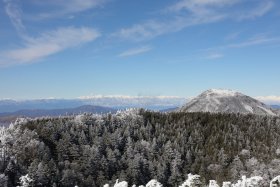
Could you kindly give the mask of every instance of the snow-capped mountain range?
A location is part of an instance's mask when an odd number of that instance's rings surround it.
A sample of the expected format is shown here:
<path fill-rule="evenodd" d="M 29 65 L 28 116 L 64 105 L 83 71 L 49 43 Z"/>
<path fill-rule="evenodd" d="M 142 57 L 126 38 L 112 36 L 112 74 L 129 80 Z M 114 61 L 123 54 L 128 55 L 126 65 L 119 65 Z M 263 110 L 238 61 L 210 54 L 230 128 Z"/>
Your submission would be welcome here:
<path fill-rule="evenodd" d="M 0 113 L 7 112 L 15 112 L 19 110 L 34 109 L 58 109 L 73 108 L 82 106 L 86 105 L 90 105 L 106 107 L 118 109 L 131 108 L 144 108 L 154 110 L 160 110 L 174 108 L 179 107 L 186 103 L 187 99 L 183 97 L 171 96 L 131 96 L 113 95 L 109 96 L 98 95 L 94 96 L 90 96 L 82 97 L 75 99 L 47 99 L 25 100 L 12 100 L 10 99 L 0 100 Z"/>
<path fill-rule="evenodd" d="M 115 109 L 136 108 L 143 108 L 153 110 L 157 110 L 166 112 L 175 110 L 179 108 L 184 105 L 184 107 L 189 105 L 185 103 L 193 98 L 173 96 L 137 96 L 115 95 L 94 95 L 92 96 L 88 96 L 80 97 L 76 99 L 58 99 L 52 98 L 46 99 L 24 100 L 0 99 L 0 113 L 15 112 L 22 110 L 48 110 L 65 109 L 81 107 L 81 106 L 88 105 L 107 107 Z M 235 96 L 240 97 L 240 93 L 230 90 L 223 90 L 213 89 L 208 91 L 203 95 L 208 94 L 208 99 L 212 94 L 217 98 L 215 99 L 213 98 L 208 102 L 213 101 L 214 103 L 210 105 L 208 103 L 208 107 L 213 106 L 220 100 L 223 101 L 222 96 L 230 98 Z M 260 100 L 257 96 L 255 99 L 259 100 L 267 104 L 274 104 L 272 107 L 274 112 L 279 113 L 280 110 L 276 110 L 280 107 L 276 105 L 279 103 L 266 102 L 265 98 L 261 97 Z M 262 107 L 266 110 L 271 110 L 265 105 L 261 104 L 258 110 Z M 250 105 L 248 105 L 246 110 L 247 112 L 251 110 Z M 194 110 L 195 111 L 199 110 L 199 108 L 195 109 L 192 107 L 190 111 Z M 202 111 L 205 111 L 207 109 L 202 107 Z M 217 99 L 218 96 L 221 99 Z"/>
<path fill-rule="evenodd" d="M 276 112 L 268 106 L 261 102 L 253 98 L 236 91 L 223 89 L 211 89 L 202 93 L 196 97 L 179 109 L 179 111 L 188 112 L 201 112 L 224 113 L 239 113 L 246 114 L 267 115 L 276 115 Z"/>

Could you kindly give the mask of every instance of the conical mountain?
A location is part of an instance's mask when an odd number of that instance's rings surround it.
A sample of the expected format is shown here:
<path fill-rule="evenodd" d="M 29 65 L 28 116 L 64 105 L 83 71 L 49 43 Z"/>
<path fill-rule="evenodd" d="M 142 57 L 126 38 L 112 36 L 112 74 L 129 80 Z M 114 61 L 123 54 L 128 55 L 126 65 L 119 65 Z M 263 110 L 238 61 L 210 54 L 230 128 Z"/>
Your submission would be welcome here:
<path fill-rule="evenodd" d="M 178 110 L 185 112 L 200 112 L 223 113 L 239 113 L 246 114 L 267 115 L 276 115 L 270 107 L 259 101 L 253 98 L 236 91 L 231 90 L 219 89 L 211 89 L 202 93 L 183 106 Z"/>

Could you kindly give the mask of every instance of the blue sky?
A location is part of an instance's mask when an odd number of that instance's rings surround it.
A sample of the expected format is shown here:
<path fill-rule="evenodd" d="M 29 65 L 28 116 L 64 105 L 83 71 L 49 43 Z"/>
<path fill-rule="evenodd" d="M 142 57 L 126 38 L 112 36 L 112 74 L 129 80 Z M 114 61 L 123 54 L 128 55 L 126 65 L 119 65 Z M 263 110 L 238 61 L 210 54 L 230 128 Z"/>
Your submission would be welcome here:
<path fill-rule="evenodd" d="M 0 0 L 0 98 L 24 99 L 47 98 L 51 97 L 64 98 L 76 98 L 82 96 L 99 94 L 106 95 L 148 95 L 153 96 L 164 95 L 181 96 L 185 97 L 194 96 L 209 88 L 226 88 L 240 91 L 252 96 L 260 96 L 264 97 L 273 96 L 280 101 L 280 65 L 279 61 L 280 57 L 280 9 L 278 0 L 160 0 L 156 1 L 144 0 L 139 1 L 125 0 L 47 0 Z"/>

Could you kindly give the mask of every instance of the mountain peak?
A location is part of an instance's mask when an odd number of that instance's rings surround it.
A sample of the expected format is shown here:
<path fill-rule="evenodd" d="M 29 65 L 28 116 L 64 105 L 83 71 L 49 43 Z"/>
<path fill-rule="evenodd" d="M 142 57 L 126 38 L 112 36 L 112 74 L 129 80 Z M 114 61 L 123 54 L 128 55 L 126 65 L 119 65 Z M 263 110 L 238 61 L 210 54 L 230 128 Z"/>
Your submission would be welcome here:
<path fill-rule="evenodd" d="M 236 91 L 227 89 L 210 89 L 205 91 L 193 99 L 182 107 L 179 111 L 188 112 L 200 112 L 223 113 L 239 113 L 245 114 L 268 115 L 276 115 L 271 109 L 270 107 L 253 98 Z"/>
<path fill-rule="evenodd" d="M 236 96 L 242 94 L 238 92 L 233 90 L 227 89 L 210 89 L 206 91 L 201 94 L 201 95 L 216 96 L 233 96 L 231 97 Z"/>

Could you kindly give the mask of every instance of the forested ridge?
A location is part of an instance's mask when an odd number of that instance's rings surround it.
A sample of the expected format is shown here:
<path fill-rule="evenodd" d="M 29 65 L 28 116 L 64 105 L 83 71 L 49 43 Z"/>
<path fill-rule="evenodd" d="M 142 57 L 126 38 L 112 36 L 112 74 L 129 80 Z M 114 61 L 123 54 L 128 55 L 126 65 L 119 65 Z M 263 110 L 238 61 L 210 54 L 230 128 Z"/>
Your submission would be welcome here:
<path fill-rule="evenodd" d="M 138 185 L 145 184 L 152 179 L 156 179 L 164 186 L 178 186 L 183 183 L 189 173 L 201 175 L 202 184 L 208 184 L 208 180 L 215 179 L 220 183 L 224 181 L 237 181 L 243 175 L 248 176 L 262 176 L 268 185 L 271 179 L 280 174 L 280 117 L 233 114 L 192 113 L 177 112 L 169 113 L 154 112 L 142 110 L 132 110 L 111 114 L 101 115 L 87 114 L 75 116 L 52 118 L 29 119 L 19 120 L 8 128 L 1 130 L 0 180 L 5 181 L 10 186 L 17 186 L 20 176 L 27 174 L 33 179 L 32 186 L 102 186 L 107 183 L 114 184 L 116 179 L 127 181 L 129 185 L 134 184 Z"/>

